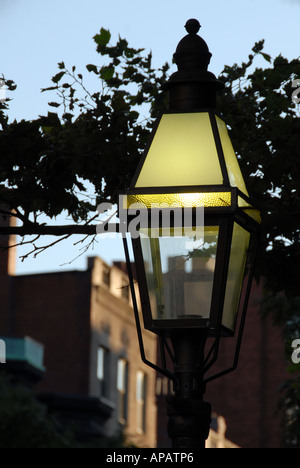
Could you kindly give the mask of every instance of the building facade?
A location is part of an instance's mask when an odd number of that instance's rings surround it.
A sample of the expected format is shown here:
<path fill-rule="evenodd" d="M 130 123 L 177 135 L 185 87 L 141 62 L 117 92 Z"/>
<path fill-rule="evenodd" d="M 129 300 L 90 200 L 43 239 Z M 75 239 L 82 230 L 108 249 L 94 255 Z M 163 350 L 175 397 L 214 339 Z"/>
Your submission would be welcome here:
<path fill-rule="evenodd" d="M 43 378 L 36 388 L 43 402 L 56 411 L 68 407 L 70 423 L 76 406 L 87 409 L 92 405 L 103 417 L 99 419 L 101 426 L 100 432 L 95 429 L 95 437 L 99 432 L 104 437 L 113 437 L 122 431 L 129 443 L 142 447 L 156 447 L 156 373 L 141 362 L 127 276 L 119 267 L 106 265 L 100 258 L 89 258 L 87 271 L 77 271 L 20 276 L 13 276 L 13 270 L 8 270 L 10 255 L 14 255 L 13 250 L 1 252 L 1 271 L 0 336 L 13 337 L 24 337 L 29 336 L 44 346 L 44 360 L 45 372 Z M 148 332 L 145 336 L 145 347 L 150 360 L 156 362 L 156 337 Z M 2 245 L 9 240 L 2 238 Z"/>
<path fill-rule="evenodd" d="M 156 383 L 156 373 L 141 362 L 128 279 L 126 273 L 117 266 L 109 266 L 99 258 L 89 258 L 88 269 L 91 273 L 92 288 L 90 322 L 91 326 L 89 388 L 90 396 L 100 396 L 104 401 L 108 400 L 116 404 L 117 417 L 111 418 L 107 423 L 107 434 L 115 434 L 119 429 L 120 425 L 126 428 L 125 432 L 130 441 L 139 446 L 156 447 L 156 397 L 155 393 Z M 147 355 L 152 362 L 156 362 L 156 337 L 151 333 L 146 333 L 144 337 Z"/>

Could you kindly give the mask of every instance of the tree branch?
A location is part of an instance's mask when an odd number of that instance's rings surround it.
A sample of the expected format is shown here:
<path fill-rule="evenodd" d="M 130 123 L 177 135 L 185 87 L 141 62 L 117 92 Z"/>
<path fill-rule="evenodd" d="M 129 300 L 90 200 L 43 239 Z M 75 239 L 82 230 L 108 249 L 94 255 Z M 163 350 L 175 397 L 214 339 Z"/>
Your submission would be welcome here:
<path fill-rule="evenodd" d="M 37 246 L 32 240 L 32 244 L 34 248 L 26 254 L 20 256 L 21 261 L 24 262 L 24 260 L 28 258 L 30 255 L 34 254 L 34 258 L 35 258 L 40 254 L 46 250 L 67 239 L 72 235 L 70 234 L 58 239 L 55 241 L 53 243 L 42 246 Z M 21 242 L 19 245 L 23 245 Z M 41 236 L 38 236 L 38 240 L 40 237 Z"/>
<path fill-rule="evenodd" d="M 54 226 L 33 224 L 28 226 L 12 226 L 4 227 L 0 226 L 0 235 L 17 235 L 22 237 L 30 235 L 45 235 L 62 236 L 75 234 L 84 235 L 95 235 L 96 231 L 97 225 L 60 225 Z"/>
<path fill-rule="evenodd" d="M 90 225 L 56 225 L 58 226 L 41 225 L 31 224 L 33 225 L 21 226 L 12 226 L 4 227 L 0 226 L 0 235 L 17 235 L 23 237 L 33 235 L 47 235 L 54 236 L 77 235 L 84 235 L 88 236 L 97 234 L 96 230 L 98 225 L 94 224 Z M 112 230 L 110 231 L 119 232 L 119 224 L 110 224 Z"/>

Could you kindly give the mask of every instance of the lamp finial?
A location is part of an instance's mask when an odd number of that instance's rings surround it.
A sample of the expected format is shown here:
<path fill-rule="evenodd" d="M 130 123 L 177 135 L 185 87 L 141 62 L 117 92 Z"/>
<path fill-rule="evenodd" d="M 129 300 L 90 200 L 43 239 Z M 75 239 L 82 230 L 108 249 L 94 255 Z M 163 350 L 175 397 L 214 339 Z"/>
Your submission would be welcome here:
<path fill-rule="evenodd" d="M 192 35 L 196 35 L 199 31 L 201 27 L 201 26 L 198 20 L 196 19 L 192 19 L 188 20 L 185 26 L 186 31 L 190 34 Z"/>
<path fill-rule="evenodd" d="M 163 88 L 169 91 L 169 111 L 193 111 L 205 108 L 216 108 L 216 92 L 224 88 L 224 84 L 216 79 L 215 75 L 207 70 L 212 56 L 206 43 L 203 38 L 198 35 L 201 26 L 199 20 L 191 18 L 186 22 L 185 27 L 188 34 L 179 41 L 174 56 L 174 60 L 179 70 L 173 74 Z"/>

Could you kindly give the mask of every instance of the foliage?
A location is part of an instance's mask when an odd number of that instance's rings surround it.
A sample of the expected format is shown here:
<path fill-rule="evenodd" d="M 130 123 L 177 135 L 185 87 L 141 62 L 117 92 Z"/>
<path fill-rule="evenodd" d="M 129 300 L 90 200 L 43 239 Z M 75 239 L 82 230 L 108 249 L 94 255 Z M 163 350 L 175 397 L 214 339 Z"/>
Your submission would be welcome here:
<path fill-rule="evenodd" d="M 260 258 L 260 272 L 267 280 L 267 286 L 274 292 L 285 291 L 286 296 L 293 297 L 299 292 L 298 281 L 300 273 L 300 264 L 297 258 L 300 253 L 299 219 L 300 211 L 300 139 L 300 119 L 296 112 L 295 105 L 292 100 L 292 84 L 295 76 L 300 76 L 300 64 L 298 60 L 289 61 L 281 56 L 272 61 L 272 67 L 264 69 L 258 68 L 246 75 L 253 62 L 254 56 L 250 54 L 248 63 L 243 63 L 241 67 L 226 67 L 221 77 L 226 83 L 226 91 L 219 102 L 219 107 L 223 113 L 231 129 L 231 137 L 234 147 L 238 154 L 249 192 L 257 205 L 261 208 L 263 216 Z M 257 53 L 262 53 L 263 40 L 252 49 Z M 269 61 L 269 56 L 263 55 Z"/>
<path fill-rule="evenodd" d="M 76 67 L 72 66 L 72 72 L 66 69 L 64 62 L 58 64 L 60 70 L 52 79 L 53 85 L 42 91 L 55 91 L 61 102 L 50 102 L 49 106 L 58 110 L 36 120 L 7 123 L 7 118 L 3 116 L 1 120 L 2 128 L 0 135 L 0 143 L 2 158 L 0 174 L 0 203 L 16 213 L 23 223 L 37 222 L 38 213 L 43 213 L 52 218 L 66 211 L 75 222 L 86 221 L 91 212 L 95 212 L 98 204 L 104 201 L 115 201 L 118 189 L 126 188 L 132 176 L 151 129 L 152 120 L 140 121 L 139 107 L 149 102 L 151 115 L 155 116 L 158 108 L 154 105 L 162 100 L 160 86 L 165 80 L 168 64 L 158 71 L 151 67 L 151 54 L 143 55 L 143 50 L 130 48 L 126 40 L 120 38 L 115 46 L 109 46 L 110 33 L 102 28 L 100 33 L 94 37 L 98 52 L 110 60 L 109 64 L 101 66 L 87 65 L 88 72 L 96 75 L 101 91 L 90 93 L 85 87 L 82 74 L 76 72 Z M 59 107 L 63 109 L 61 118 L 58 113 Z"/>
<path fill-rule="evenodd" d="M 283 411 L 285 416 L 283 423 L 283 446 L 286 448 L 300 448 L 300 375 L 294 379 L 288 380 L 282 387 L 282 397 L 280 403 L 280 407 Z"/>
<path fill-rule="evenodd" d="M 264 277 L 265 285 L 265 295 L 262 305 L 262 313 L 271 315 L 275 324 L 283 327 L 286 346 L 285 350 L 288 369 L 295 376 L 284 384 L 282 389 L 281 406 L 285 416 L 285 426 L 284 431 L 285 445 L 300 446 L 300 422 L 299 399 L 300 392 L 299 365 L 291 363 L 292 348 L 291 344 L 300 334 L 300 298 L 299 289 L 300 267 L 300 151 L 300 117 L 299 110 L 292 99 L 294 80 L 300 76 L 300 60 L 289 61 L 281 56 L 273 59 L 263 52 L 264 41 L 260 41 L 255 45 L 247 63 L 224 68 L 221 78 L 226 84 L 225 93 L 219 101 L 219 107 L 231 129 L 230 133 L 233 145 L 239 156 L 239 160 L 251 196 L 262 211 L 262 229 L 257 274 Z M 260 68 L 252 69 L 255 54 L 260 54 L 271 65 L 264 69 Z"/>
<path fill-rule="evenodd" d="M 19 383 L 15 383 L 8 374 L 0 373 L 0 448 L 99 448 L 132 448 L 133 446 L 122 433 L 118 434 L 114 437 L 110 437 L 101 439 L 96 438 L 92 440 L 83 442 L 78 441 L 76 437 L 76 427 L 63 427 L 56 416 L 48 413 L 46 406 L 38 402 L 35 393 L 31 390 Z"/>

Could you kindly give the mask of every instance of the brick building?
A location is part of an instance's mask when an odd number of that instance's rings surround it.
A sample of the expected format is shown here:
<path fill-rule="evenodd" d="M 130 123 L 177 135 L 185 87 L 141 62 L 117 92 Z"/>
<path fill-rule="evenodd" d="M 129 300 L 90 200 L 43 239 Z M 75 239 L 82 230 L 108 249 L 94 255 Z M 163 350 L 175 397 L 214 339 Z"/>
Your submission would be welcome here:
<path fill-rule="evenodd" d="M 122 430 L 130 442 L 140 447 L 156 447 L 156 421 L 155 372 L 143 364 L 140 359 L 127 276 L 121 269 L 115 266 L 110 267 L 98 258 L 89 258 L 87 271 L 78 271 L 20 276 L 12 276 L 13 270 L 7 270 L 9 257 L 14 253 L 10 250 L 1 253 L 1 271 L 0 336 L 23 337 L 29 336 L 44 346 L 44 365 L 46 370 L 42 379 L 36 388 L 41 400 L 56 412 L 62 413 L 62 419 L 71 422 L 75 421 L 81 424 L 85 436 L 91 435 L 113 436 Z M 156 338 L 148 332 L 145 337 L 146 349 L 150 359 L 156 362 Z M 88 422 L 89 412 L 93 413 L 92 422 Z M 9 241 L 2 237 L 1 244 Z"/>
<path fill-rule="evenodd" d="M 46 373 L 37 388 L 48 405 L 58 409 L 64 405 L 67 396 L 76 408 L 85 404 L 83 398 L 89 398 L 99 415 L 99 423 L 103 435 L 112 435 L 120 429 L 124 428 L 128 438 L 138 446 L 156 447 L 156 441 L 159 447 L 170 447 L 166 429 L 167 423 L 165 397 L 172 390 L 169 382 L 141 363 L 137 341 L 127 277 L 122 264 L 110 266 L 97 258 L 89 258 L 87 271 L 79 271 L 21 276 L 14 276 L 14 253 L 5 251 L 1 254 L 0 271 L 1 299 L 0 308 L 0 336 L 29 336 L 44 345 Z M 209 384 L 207 389 L 206 400 L 212 404 L 213 411 L 223 417 L 208 446 L 218 446 L 252 448 L 280 448 L 281 416 L 277 410 L 279 397 L 279 387 L 287 378 L 281 333 L 269 320 L 262 320 L 259 314 L 260 300 L 263 290 L 262 285 L 254 285 L 251 296 L 239 366 L 235 372 Z M 233 340 L 223 339 L 216 371 L 224 369 L 231 360 Z M 156 341 L 153 334 L 145 333 L 146 354 L 151 361 L 156 361 Z M 10 241 L 2 236 L 2 244 Z"/>
<path fill-rule="evenodd" d="M 214 410 L 225 418 L 227 425 L 226 437 L 244 448 L 280 448 L 282 442 L 281 438 L 282 430 L 282 414 L 279 410 L 280 387 L 290 376 L 287 371 L 287 363 L 284 354 L 284 346 L 281 329 L 273 326 L 271 318 L 263 319 L 260 315 L 260 304 L 263 293 L 263 283 L 258 284 L 254 283 L 252 289 L 239 363 L 237 370 L 230 374 L 208 384 L 206 398 L 213 406 Z M 224 339 L 221 348 L 216 370 L 226 368 L 226 363 L 232 354 L 232 341 Z"/>

